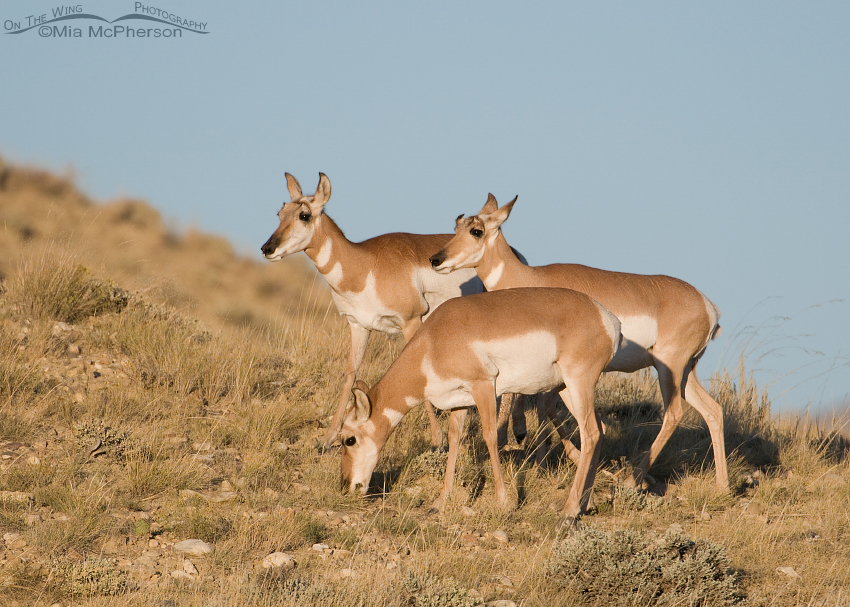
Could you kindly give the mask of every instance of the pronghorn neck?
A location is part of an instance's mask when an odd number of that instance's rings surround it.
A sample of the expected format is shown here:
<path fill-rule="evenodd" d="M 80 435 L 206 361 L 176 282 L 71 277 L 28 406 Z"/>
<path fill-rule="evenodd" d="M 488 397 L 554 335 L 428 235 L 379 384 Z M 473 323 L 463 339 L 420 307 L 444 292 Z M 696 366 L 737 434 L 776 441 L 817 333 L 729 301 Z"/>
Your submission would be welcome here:
<path fill-rule="evenodd" d="M 516 256 L 499 228 L 492 241 L 485 244 L 485 251 L 476 269 L 478 275 L 488 291 L 506 288 L 506 275 L 524 267 L 522 263 Z"/>
<path fill-rule="evenodd" d="M 425 401 L 424 391 L 426 379 L 422 371 L 422 362 L 423 354 L 417 343 L 411 342 L 405 349 L 404 356 L 394 361 L 381 380 L 376 384 L 371 392 L 373 408 L 371 418 L 377 426 L 385 425 L 385 440 L 400 421 L 411 409 Z"/>
<path fill-rule="evenodd" d="M 337 224 L 327 215 L 323 213 L 316 218 L 315 230 L 309 244 L 304 251 L 314 263 L 317 269 L 326 279 L 333 289 L 342 281 L 342 276 L 345 271 L 346 266 L 351 265 L 346 261 L 355 252 L 356 244 L 349 241 Z"/>

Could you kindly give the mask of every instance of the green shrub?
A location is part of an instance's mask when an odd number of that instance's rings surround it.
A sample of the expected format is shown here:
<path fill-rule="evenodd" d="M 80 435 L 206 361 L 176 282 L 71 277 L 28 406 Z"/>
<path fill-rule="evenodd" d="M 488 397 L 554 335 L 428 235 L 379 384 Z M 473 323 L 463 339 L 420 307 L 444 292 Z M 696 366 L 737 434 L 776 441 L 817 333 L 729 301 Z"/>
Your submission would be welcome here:
<path fill-rule="evenodd" d="M 645 534 L 631 530 L 606 531 L 591 527 L 587 527 L 555 545 L 546 566 L 547 576 L 561 588 L 581 594 L 587 603 L 617 606 L 660 606 L 687 605 L 693 607 L 712 607 L 739 603 L 743 598 L 734 575 L 729 570 L 730 562 L 724 547 L 705 541 L 693 541 L 676 531 L 669 531 L 655 542 Z"/>

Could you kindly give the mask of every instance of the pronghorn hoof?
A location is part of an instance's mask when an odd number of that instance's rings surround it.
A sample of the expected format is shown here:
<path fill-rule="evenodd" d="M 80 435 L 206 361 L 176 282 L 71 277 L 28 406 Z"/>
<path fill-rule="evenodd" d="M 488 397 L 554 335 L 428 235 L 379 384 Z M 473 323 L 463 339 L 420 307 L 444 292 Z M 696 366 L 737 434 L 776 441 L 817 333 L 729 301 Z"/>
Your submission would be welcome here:
<path fill-rule="evenodd" d="M 574 533 L 582 529 L 582 525 L 579 520 L 579 516 L 564 516 L 559 521 L 557 526 L 558 530 L 569 534 Z"/>

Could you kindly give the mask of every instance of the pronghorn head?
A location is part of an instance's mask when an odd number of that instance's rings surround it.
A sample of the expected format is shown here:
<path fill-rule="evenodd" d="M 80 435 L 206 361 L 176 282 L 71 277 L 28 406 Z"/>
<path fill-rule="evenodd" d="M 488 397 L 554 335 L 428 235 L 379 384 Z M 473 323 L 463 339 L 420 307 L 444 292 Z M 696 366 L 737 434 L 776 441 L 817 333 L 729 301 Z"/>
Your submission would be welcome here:
<path fill-rule="evenodd" d="M 323 212 L 324 206 L 331 196 L 331 186 L 328 178 L 322 172 L 315 194 L 311 196 L 304 196 L 300 185 L 294 176 L 286 172 L 287 187 L 292 200 L 283 205 L 278 214 L 280 225 L 261 248 L 265 257 L 272 261 L 276 261 L 288 255 L 302 251 L 309 247 L 318 222 Z"/>
<path fill-rule="evenodd" d="M 339 436 L 342 446 L 341 469 L 341 487 L 343 491 L 361 492 L 365 494 L 368 489 L 372 473 L 377 463 L 379 451 L 386 439 L 386 434 L 380 431 L 371 418 L 372 412 L 372 404 L 365 384 L 359 379 L 352 389 L 354 400 L 349 406 Z M 380 438 L 375 434 L 381 434 Z"/>
<path fill-rule="evenodd" d="M 488 200 L 477 215 L 469 217 L 459 216 L 456 220 L 455 236 L 449 241 L 443 249 L 430 258 L 431 267 L 439 273 L 446 274 L 459 269 L 476 267 L 483 257 L 487 246 L 493 242 L 499 233 L 501 225 L 508 217 L 517 197 L 499 209 L 496 199 L 492 194 L 488 194 Z"/>

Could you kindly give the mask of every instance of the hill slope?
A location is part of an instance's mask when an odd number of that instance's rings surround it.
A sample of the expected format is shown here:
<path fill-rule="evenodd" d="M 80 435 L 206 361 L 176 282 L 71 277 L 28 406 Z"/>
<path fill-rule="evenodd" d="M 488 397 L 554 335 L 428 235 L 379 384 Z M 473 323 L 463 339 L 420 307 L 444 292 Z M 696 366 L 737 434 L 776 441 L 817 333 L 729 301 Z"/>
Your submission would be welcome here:
<path fill-rule="evenodd" d="M 289 322 L 306 309 L 326 310 L 330 300 L 328 289 L 302 256 L 294 256 L 274 265 L 237 255 L 226 239 L 192 230 L 181 232 L 167 227 L 158 211 L 143 201 L 124 199 L 98 205 L 77 189 L 70 178 L 57 176 L 37 169 L 12 166 L 0 159 L 0 278 L 9 275 L 25 256 L 72 254 L 93 271 L 107 275 L 127 289 L 144 291 L 149 299 L 189 308 L 194 315 L 214 329 L 246 324 L 267 328 Z"/>
<path fill-rule="evenodd" d="M 308 274 L 299 262 L 281 268 L 238 258 L 224 240 L 198 234 L 173 235 L 149 206 L 131 200 L 96 206 L 64 179 L 35 170 L 1 167 L 0 172 L 0 269 L 5 277 L 0 290 L 0 604 L 117 606 L 292 605 L 327 607 L 343 604 L 425 607 L 500 605 L 700 605 L 843 606 L 850 586 L 850 471 L 847 440 L 799 420 L 789 425 L 771 419 L 769 399 L 747 380 L 745 371 L 711 381 L 711 390 L 724 408 L 732 491 L 714 488 L 709 435 L 698 416 L 690 413 L 661 455 L 650 492 L 625 489 L 616 481 L 650 444 L 660 423 L 660 400 L 651 374 L 603 377 L 595 401 L 607 424 L 593 508 L 577 530 L 557 526 L 573 469 L 559 444 L 549 453 L 546 470 L 535 470 L 521 445 L 505 448 L 503 465 L 516 507 L 503 512 L 495 506 L 489 465 L 474 415 L 458 464 L 458 485 L 442 515 L 428 513 L 440 486 L 445 454 L 429 450 L 422 411 L 408 413 L 384 449 L 373 481 L 376 495 L 368 499 L 340 493 L 338 453 L 315 448 L 324 418 L 336 402 L 347 344 L 343 323 L 333 314 L 325 316 L 321 291 L 309 310 L 297 307 Z M 399 342 L 378 338 L 362 370 L 365 381 L 375 382 L 395 356 Z M 262 285 L 282 273 L 294 288 Z"/>

